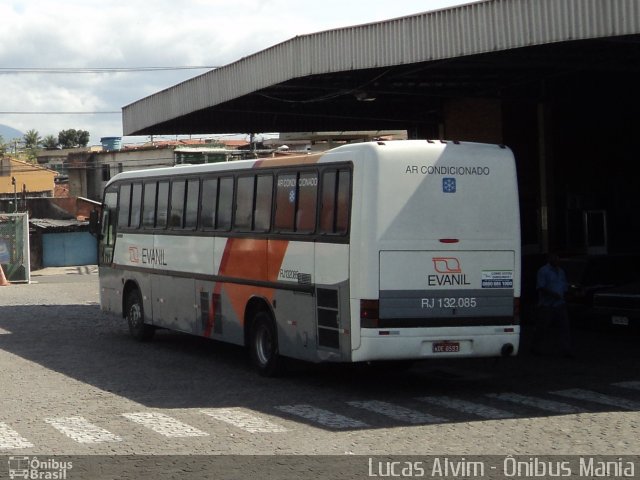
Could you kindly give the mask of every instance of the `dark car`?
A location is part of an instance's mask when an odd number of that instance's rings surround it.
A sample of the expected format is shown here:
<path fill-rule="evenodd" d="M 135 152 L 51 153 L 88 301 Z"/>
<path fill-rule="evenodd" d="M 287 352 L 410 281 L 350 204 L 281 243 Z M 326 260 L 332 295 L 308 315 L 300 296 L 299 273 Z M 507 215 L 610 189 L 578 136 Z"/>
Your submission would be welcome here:
<path fill-rule="evenodd" d="M 594 294 L 593 299 L 593 309 L 602 325 L 608 325 L 616 328 L 640 331 L 640 282 L 629 284 L 602 290 Z"/>
<path fill-rule="evenodd" d="M 580 256 L 561 259 L 560 265 L 565 271 L 569 285 L 566 300 L 569 313 L 573 323 L 578 326 L 592 327 L 599 315 L 594 311 L 593 304 L 594 295 L 603 290 L 629 283 L 640 281 L 640 255 L 594 255 L 592 256 Z"/>

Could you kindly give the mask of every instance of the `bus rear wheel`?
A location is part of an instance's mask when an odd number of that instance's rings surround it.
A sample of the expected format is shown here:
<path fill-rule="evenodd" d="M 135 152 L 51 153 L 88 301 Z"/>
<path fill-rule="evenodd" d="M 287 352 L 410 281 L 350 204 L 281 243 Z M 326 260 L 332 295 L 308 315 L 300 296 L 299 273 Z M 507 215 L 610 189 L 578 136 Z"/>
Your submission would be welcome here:
<path fill-rule="evenodd" d="M 128 293 L 126 301 L 125 313 L 131 336 L 137 340 L 142 341 L 146 341 L 151 339 L 155 333 L 155 329 L 150 325 L 144 323 L 144 313 L 142 299 L 139 290 L 135 289 Z"/>
<path fill-rule="evenodd" d="M 255 316 L 251 325 L 249 348 L 252 362 L 259 374 L 263 376 L 276 376 L 282 372 L 283 362 L 279 354 L 277 332 L 275 324 L 270 315 L 264 312 L 258 312 Z"/>

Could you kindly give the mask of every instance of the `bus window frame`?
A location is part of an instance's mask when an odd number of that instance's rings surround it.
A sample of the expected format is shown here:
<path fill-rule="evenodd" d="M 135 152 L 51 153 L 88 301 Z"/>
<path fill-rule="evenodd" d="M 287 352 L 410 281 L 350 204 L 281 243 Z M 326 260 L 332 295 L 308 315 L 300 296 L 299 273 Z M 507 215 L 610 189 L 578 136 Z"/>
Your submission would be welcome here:
<path fill-rule="evenodd" d="M 141 224 L 140 229 L 144 231 L 150 231 L 156 229 L 157 215 L 158 190 L 159 181 L 156 179 L 149 180 L 143 181 L 143 192 L 142 196 L 143 200 L 142 205 L 142 220 Z M 147 225 L 145 221 L 145 210 L 147 206 L 146 198 L 147 192 L 147 186 L 153 185 L 154 190 L 153 203 L 152 213 L 153 217 L 152 218 L 151 225 Z"/>
<path fill-rule="evenodd" d="M 279 235 L 290 235 L 295 237 L 316 236 L 319 228 L 320 196 L 322 168 L 299 168 L 291 167 L 290 168 L 274 169 L 274 182 L 272 203 L 273 207 L 272 220 L 272 232 Z M 278 228 L 276 224 L 278 189 L 278 179 L 282 176 L 293 176 L 295 179 L 295 203 L 293 209 L 293 215 L 291 228 Z M 317 181 L 315 196 L 315 211 L 312 231 L 307 230 L 303 231 L 299 230 L 300 190 L 299 182 L 301 177 L 306 174 L 315 174 Z"/>
<path fill-rule="evenodd" d="M 336 164 L 328 165 L 319 172 L 322 177 L 320 184 L 319 200 L 317 212 L 317 225 L 316 234 L 322 238 L 349 237 L 351 228 L 353 196 L 353 170 L 352 165 Z M 332 231 L 328 231 L 324 230 L 321 224 L 322 220 L 321 216 L 322 212 L 324 194 L 326 186 L 324 180 L 325 173 L 335 173 L 335 180 L 333 196 Z M 340 174 L 343 171 L 349 173 L 348 192 L 348 200 L 346 205 L 347 211 L 347 227 L 345 231 L 337 231 L 337 223 L 339 207 L 338 196 L 339 198 Z"/>
<path fill-rule="evenodd" d="M 154 212 L 154 227 L 144 227 L 142 217 L 138 228 L 116 225 L 118 231 L 137 232 L 148 234 L 209 236 L 250 238 L 255 237 L 273 239 L 304 241 L 328 241 L 332 243 L 349 243 L 350 237 L 353 197 L 353 165 L 350 161 L 317 165 L 279 166 L 255 170 L 225 170 L 205 173 L 198 177 L 191 174 L 183 174 L 175 176 L 162 176 L 121 180 L 108 185 L 108 189 L 118 189 L 118 219 L 120 212 L 120 192 L 123 185 L 129 185 L 129 224 L 131 212 L 131 198 L 134 182 L 143 182 L 141 216 L 144 209 L 144 200 L 145 186 L 149 183 L 156 183 L 156 190 Z M 277 186 L 277 179 L 279 175 L 294 174 L 298 183 L 301 175 L 311 172 L 317 175 L 315 225 L 313 232 L 288 231 L 278 230 L 275 225 Z M 323 177 L 327 171 L 334 171 L 337 179 L 342 171 L 348 173 L 347 229 L 343 232 L 322 232 L 320 227 L 322 203 L 322 197 L 325 188 Z M 272 187 L 269 230 L 255 230 L 256 195 L 258 176 L 270 176 Z M 241 177 L 253 178 L 253 192 L 251 218 L 251 230 L 241 229 L 236 226 L 236 216 L 239 181 Z M 212 179 L 218 180 L 215 219 L 215 228 L 204 227 L 202 222 L 203 182 Z M 199 180 L 197 226 L 193 229 L 184 228 L 187 189 L 186 185 L 189 180 Z M 185 182 L 185 200 L 181 227 L 169 226 L 173 185 L 174 181 Z M 221 185 L 223 181 L 231 183 L 230 222 L 226 225 L 220 228 L 220 201 L 222 192 Z M 167 193 L 167 217 L 164 225 L 158 225 L 159 217 L 158 207 L 163 183 L 168 184 Z M 334 208 L 333 226 L 335 230 L 337 216 Z M 297 215 L 299 199 L 297 198 L 294 215 Z M 298 228 L 297 221 L 294 217 L 294 229 Z M 337 190 L 333 196 L 337 205 Z M 297 197 L 300 189 L 296 184 Z"/>
<path fill-rule="evenodd" d="M 192 232 L 198 231 L 199 228 L 200 218 L 202 187 L 202 183 L 201 178 L 195 177 L 186 177 L 185 182 L 185 197 L 183 211 L 183 231 Z M 191 226 L 187 226 L 188 212 L 190 189 L 191 184 L 197 185 L 198 192 L 197 193 L 197 198 L 195 199 L 196 207 L 194 215 L 195 221 L 195 225 Z"/>

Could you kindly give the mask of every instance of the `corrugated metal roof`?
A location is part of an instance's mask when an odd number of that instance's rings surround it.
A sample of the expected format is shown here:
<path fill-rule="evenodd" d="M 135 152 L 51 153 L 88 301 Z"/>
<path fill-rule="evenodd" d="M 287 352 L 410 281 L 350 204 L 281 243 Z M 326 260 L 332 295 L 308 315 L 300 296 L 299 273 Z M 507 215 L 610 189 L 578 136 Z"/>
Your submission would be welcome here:
<path fill-rule="evenodd" d="M 88 229 L 89 222 L 85 221 L 71 220 L 43 219 L 33 218 L 29 220 L 30 225 L 36 228 L 50 232 L 84 231 Z"/>
<path fill-rule="evenodd" d="M 559 42 L 640 34 L 640 0 L 488 0 L 435 11 L 373 23 L 300 36 L 142 99 L 123 108 L 123 127 L 125 135 L 133 134 L 151 126 L 200 110 L 220 104 L 285 81 L 310 75 L 411 64 Z"/>

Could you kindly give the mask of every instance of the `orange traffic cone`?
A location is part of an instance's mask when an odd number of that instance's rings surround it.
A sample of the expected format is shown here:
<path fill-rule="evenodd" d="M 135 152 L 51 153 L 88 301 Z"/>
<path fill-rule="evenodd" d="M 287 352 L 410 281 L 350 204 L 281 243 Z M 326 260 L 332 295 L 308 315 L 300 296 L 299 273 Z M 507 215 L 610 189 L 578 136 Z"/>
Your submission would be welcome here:
<path fill-rule="evenodd" d="M 5 275 L 1 265 L 0 266 L 0 286 L 6 286 L 10 285 L 10 282 L 8 282 Z"/>

